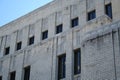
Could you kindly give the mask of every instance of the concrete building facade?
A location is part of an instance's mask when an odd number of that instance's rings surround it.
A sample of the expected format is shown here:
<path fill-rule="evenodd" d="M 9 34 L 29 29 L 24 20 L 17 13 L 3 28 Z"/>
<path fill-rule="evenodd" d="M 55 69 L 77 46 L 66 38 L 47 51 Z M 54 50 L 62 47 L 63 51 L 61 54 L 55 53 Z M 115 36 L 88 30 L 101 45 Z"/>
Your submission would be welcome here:
<path fill-rule="evenodd" d="M 46 5 L 37 9 L 32 12 L 13 21 L 1 27 L 0 28 L 0 80 L 120 80 L 120 8 L 120 0 L 54 0 Z"/>

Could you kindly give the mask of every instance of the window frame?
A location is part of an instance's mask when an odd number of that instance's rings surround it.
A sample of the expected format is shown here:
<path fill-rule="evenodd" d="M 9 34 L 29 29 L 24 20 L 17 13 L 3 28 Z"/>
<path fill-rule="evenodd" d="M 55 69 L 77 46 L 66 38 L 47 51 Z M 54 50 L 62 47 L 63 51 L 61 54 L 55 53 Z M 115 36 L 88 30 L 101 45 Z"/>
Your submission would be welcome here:
<path fill-rule="evenodd" d="M 63 55 L 58 56 L 58 80 L 64 79 L 66 76 L 66 54 L 61 54 Z M 61 61 L 62 59 L 62 63 Z"/>
<path fill-rule="evenodd" d="M 96 18 L 96 10 L 91 10 L 93 11 L 89 11 L 87 14 L 87 21 L 88 21 L 92 20 Z"/>
<path fill-rule="evenodd" d="M 2 76 L 0 74 L 0 80 L 2 80 Z"/>
<path fill-rule="evenodd" d="M 72 28 L 78 26 L 79 24 L 79 17 L 74 17 L 76 18 L 71 19 L 71 26 Z"/>
<path fill-rule="evenodd" d="M 10 53 L 10 46 L 6 47 L 5 47 L 4 51 L 4 55 L 9 55 Z"/>
<path fill-rule="evenodd" d="M 42 32 L 42 40 L 44 40 L 48 38 L 48 30 L 46 30 Z M 46 36 L 45 35 L 46 35 Z M 45 36 L 45 37 L 44 37 Z"/>
<path fill-rule="evenodd" d="M 35 36 L 30 36 L 32 37 L 29 37 L 28 41 L 28 45 L 30 45 L 34 44 Z"/>
<path fill-rule="evenodd" d="M 30 80 L 31 67 L 32 66 L 26 66 L 28 67 L 24 67 L 23 72 L 24 73 L 23 76 L 23 80 Z M 27 72 L 27 70 L 28 70 L 28 71 Z"/>
<path fill-rule="evenodd" d="M 113 18 L 112 7 L 112 3 L 109 3 L 105 5 L 105 14 L 112 19 Z M 110 8 L 108 9 L 108 6 Z M 111 11 L 107 11 L 109 10 L 110 10 Z"/>
<path fill-rule="evenodd" d="M 10 72 L 10 80 L 16 80 L 16 71 L 12 71 L 14 72 Z"/>
<path fill-rule="evenodd" d="M 74 75 L 77 75 L 81 73 L 81 49 L 79 48 L 77 49 L 75 49 L 74 52 Z M 76 63 L 76 61 L 77 61 L 77 62 Z"/>
<path fill-rule="evenodd" d="M 59 24 L 61 25 L 57 25 L 56 28 L 56 34 L 58 34 L 62 32 L 63 30 L 63 24 Z"/>
<path fill-rule="evenodd" d="M 22 47 L 22 41 L 20 41 L 16 43 L 16 51 L 20 50 Z M 19 46 L 19 47 L 18 48 L 18 46 Z"/>

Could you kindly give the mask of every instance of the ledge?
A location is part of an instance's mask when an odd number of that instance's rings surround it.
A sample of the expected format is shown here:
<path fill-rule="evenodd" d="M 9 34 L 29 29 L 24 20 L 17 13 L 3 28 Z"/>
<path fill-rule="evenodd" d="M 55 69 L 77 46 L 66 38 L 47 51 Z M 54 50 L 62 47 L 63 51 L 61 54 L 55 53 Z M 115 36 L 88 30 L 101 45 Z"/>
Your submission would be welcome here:
<path fill-rule="evenodd" d="M 120 27 L 120 21 L 118 21 L 113 23 L 112 23 L 108 25 L 104 25 L 104 26 L 91 31 L 87 32 L 84 36 L 81 42 L 81 45 L 83 45 L 86 41 L 96 39 L 98 37 L 112 33 L 117 32 L 117 31 Z"/>

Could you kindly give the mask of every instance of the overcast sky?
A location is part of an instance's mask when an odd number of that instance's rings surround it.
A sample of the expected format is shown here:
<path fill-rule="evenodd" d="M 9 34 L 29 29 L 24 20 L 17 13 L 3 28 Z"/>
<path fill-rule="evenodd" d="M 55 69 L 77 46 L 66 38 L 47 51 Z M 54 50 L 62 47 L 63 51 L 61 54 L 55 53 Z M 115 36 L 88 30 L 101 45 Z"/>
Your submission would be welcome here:
<path fill-rule="evenodd" d="M 47 3 L 53 1 L 51 0 L 0 0 L 0 26 L 1 26 L 10 22 L 11 21 L 15 20 L 16 18 L 20 18 L 19 17 L 24 15 L 36 9 L 36 8 L 40 8 L 39 7 L 44 5 L 47 4 Z"/>

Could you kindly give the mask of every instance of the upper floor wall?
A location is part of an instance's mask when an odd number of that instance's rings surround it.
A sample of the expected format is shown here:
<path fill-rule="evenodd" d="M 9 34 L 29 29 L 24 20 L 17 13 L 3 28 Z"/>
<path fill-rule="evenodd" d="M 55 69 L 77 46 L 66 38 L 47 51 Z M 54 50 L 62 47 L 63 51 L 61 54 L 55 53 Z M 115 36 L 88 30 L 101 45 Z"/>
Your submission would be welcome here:
<path fill-rule="evenodd" d="M 63 26 L 63 32 L 67 32 L 66 31 L 71 29 L 71 20 L 78 18 L 78 27 L 80 27 L 82 34 L 86 33 L 86 32 L 97 28 L 97 26 L 100 27 L 104 25 L 109 24 L 112 22 L 118 21 L 120 19 L 119 0 L 56 0 L 26 15 L 10 23 L 5 25 L 0 28 L 0 48 L 1 52 L 0 53 L 4 53 L 4 48 L 10 47 L 11 51 L 10 53 L 14 53 L 14 52 L 16 48 L 16 43 L 22 41 L 22 48 L 23 50 L 26 46 L 27 47 L 29 41 L 28 40 L 30 37 L 35 36 L 35 44 L 36 44 L 42 41 L 43 32 L 48 31 L 48 38 L 52 38 L 52 37 L 61 35 L 62 34 L 57 34 L 56 36 L 56 26 L 60 25 L 61 23 Z M 109 4 L 110 2 L 112 5 L 112 19 L 106 16 L 105 9 L 105 5 Z M 88 13 L 92 11 L 95 11 L 95 15 L 96 13 L 95 19 L 88 21 Z M 81 38 L 84 38 L 84 34 L 83 37 Z M 3 54 L 0 55 L 1 57 Z M 84 26 L 89 26 L 87 27 Z"/>
<path fill-rule="evenodd" d="M 119 0 L 55 0 L 51 2 L 44 6 L 39 8 L 32 12 L 24 16 L 5 25 L 0 28 L 0 36 L 7 35 L 16 31 L 17 30 L 21 29 L 32 24 L 40 23 L 44 25 L 42 25 L 37 26 L 40 27 L 45 27 L 43 26 L 46 24 L 47 27 L 50 27 L 54 25 L 50 25 L 52 24 L 57 25 L 57 24 L 64 23 L 65 20 L 65 24 L 67 21 L 68 23 L 69 24 L 70 19 L 75 17 L 77 17 L 75 16 L 80 17 L 80 25 L 83 25 L 87 23 L 87 13 L 93 10 L 96 10 L 96 17 L 97 17 L 101 16 L 105 14 L 105 5 L 111 3 L 112 3 L 112 6 L 113 10 L 112 8 L 113 12 L 112 10 L 113 16 L 113 21 L 117 21 L 118 20 L 120 15 L 118 14 L 120 13 L 119 6 Z M 55 20 L 54 22 L 50 22 L 50 21 L 52 17 L 52 21 Z M 65 27 L 69 26 L 68 24 L 67 26 L 64 24 L 65 26 L 63 27 Z M 67 20 L 66 22 L 65 18 L 67 18 Z M 45 20 L 48 21 L 46 22 L 45 21 Z M 40 22 L 38 21 L 42 21 Z M 45 24 L 44 23 L 44 22 L 46 23 Z M 50 24 L 48 23 L 52 23 Z"/>

